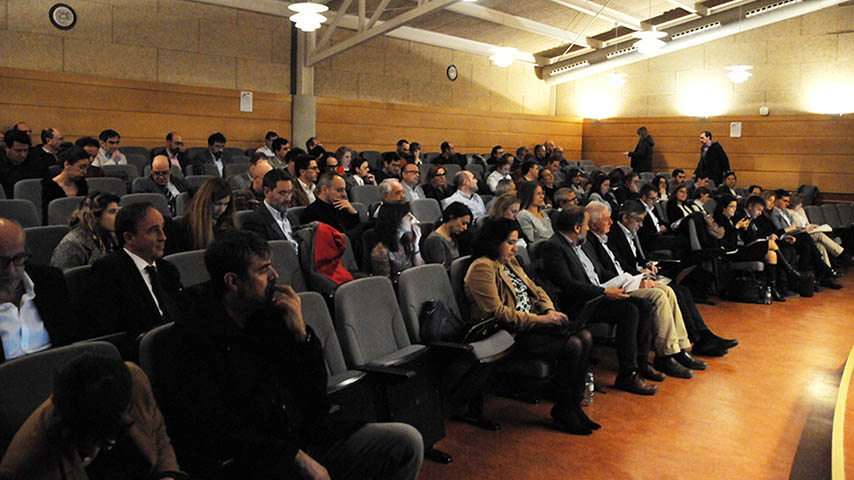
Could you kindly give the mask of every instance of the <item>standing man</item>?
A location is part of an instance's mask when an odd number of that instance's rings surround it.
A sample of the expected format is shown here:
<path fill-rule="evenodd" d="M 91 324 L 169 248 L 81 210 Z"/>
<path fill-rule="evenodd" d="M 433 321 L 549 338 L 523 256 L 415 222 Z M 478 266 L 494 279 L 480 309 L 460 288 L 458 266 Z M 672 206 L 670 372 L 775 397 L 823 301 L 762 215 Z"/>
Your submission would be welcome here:
<path fill-rule="evenodd" d="M 710 131 L 704 131 L 700 133 L 701 151 L 701 156 L 694 173 L 695 179 L 709 179 L 714 181 L 716 185 L 720 185 L 723 180 L 723 173 L 730 170 L 730 165 L 729 160 L 721 145 L 717 142 L 712 141 L 712 135 Z"/>
<path fill-rule="evenodd" d="M 263 185 L 264 201 L 254 210 L 243 218 L 241 229 L 256 232 L 267 240 L 286 240 L 298 250 L 298 243 L 293 235 L 293 228 L 286 214 L 291 202 L 294 190 L 293 180 L 285 171 L 274 169 L 267 172 L 263 177 Z"/>
<path fill-rule="evenodd" d="M 166 155 L 157 155 L 152 160 L 150 176 L 142 181 L 134 182 L 133 193 L 159 193 L 165 196 L 173 215 L 176 213 L 176 200 L 179 194 L 190 190 L 190 185 L 182 178 L 178 176 L 172 178 L 170 162 Z"/>
<path fill-rule="evenodd" d="M 92 165 L 98 167 L 102 167 L 105 165 L 122 165 L 127 164 L 127 160 L 125 156 L 119 149 L 121 137 L 117 131 L 111 129 L 107 129 L 102 131 L 99 135 L 100 148 Z"/>

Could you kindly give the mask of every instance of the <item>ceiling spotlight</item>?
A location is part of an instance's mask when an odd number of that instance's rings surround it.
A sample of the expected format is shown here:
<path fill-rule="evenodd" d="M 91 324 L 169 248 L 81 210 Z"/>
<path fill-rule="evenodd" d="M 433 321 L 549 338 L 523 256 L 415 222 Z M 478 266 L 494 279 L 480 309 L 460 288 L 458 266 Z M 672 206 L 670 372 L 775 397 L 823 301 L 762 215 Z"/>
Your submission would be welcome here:
<path fill-rule="evenodd" d="M 494 53 L 489 58 L 496 66 L 504 68 L 512 64 L 516 57 L 517 49 L 510 47 L 494 47 L 489 50 Z"/>
<path fill-rule="evenodd" d="M 287 8 L 296 13 L 288 18 L 295 23 L 295 27 L 305 32 L 311 32 L 319 29 L 322 23 L 326 22 L 327 18 L 320 13 L 328 11 L 328 6 L 309 2 L 293 3 Z"/>
<path fill-rule="evenodd" d="M 617 89 L 621 88 L 626 82 L 627 73 L 610 73 L 605 75 L 607 78 L 607 82 L 608 86 L 612 88 Z"/>
<path fill-rule="evenodd" d="M 747 65 L 734 65 L 725 67 L 728 71 L 727 76 L 732 83 L 740 84 L 745 82 L 753 74 L 748 71 L 754 67 Z"/>
<path fill-rule="evenodd" d="M 667 33 L 653 29 L 648 31 L 639 31 L 633 33 L 633 37 L 640 39 L 632 45 L 636 47 L 639 52 L 645 55 L 651 55 L 659 52 L 666 44 L 666 43 L 660 39 L 666 37 Z"/>

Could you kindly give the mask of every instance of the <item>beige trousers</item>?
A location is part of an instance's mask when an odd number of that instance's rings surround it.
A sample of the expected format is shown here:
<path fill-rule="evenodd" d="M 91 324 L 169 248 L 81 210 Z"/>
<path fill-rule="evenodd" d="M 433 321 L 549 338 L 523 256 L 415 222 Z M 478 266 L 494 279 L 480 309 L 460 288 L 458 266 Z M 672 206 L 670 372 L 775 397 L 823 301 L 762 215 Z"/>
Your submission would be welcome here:
<path fill-rule="evenodd" d="M 663 356 L 675 354 L 690 347 L 690 343 L 684 322 L 675 294 L 671 288 L 657 283 L 655 288 L 647 288 L 639 289 L 629 293 L 630 296 L 645 299 L 651 302 L 653 309 L 652 314 L 653 348 L 657 356 Z"/>
<path fill-rule="evenodd" d="M 811 237 L 822 256 L 823 261 L 830 267 L 830 261 L 828 253 L 834 257 L 838 256 L 843 252 L 844 248 L 833 240 L 823 232 L 815 232 L 810 234 Z"/>

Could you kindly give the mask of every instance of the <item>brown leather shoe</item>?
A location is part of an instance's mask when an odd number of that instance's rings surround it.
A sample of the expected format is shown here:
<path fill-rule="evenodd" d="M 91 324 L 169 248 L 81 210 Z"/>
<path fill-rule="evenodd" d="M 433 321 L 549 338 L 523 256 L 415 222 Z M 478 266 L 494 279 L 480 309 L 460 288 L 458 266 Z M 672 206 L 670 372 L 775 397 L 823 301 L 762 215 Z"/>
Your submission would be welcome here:
<path fill-rule="evenodd" d="M 637 371 L 634 371 L 629 375 L 619 374 L 616 378 L 614 385 L 617 388 L 640 395 L 647 395 L 647 396 L 655 394 L 658 390 L 658 386 L 647 384 Z"/>
<path fill-rule="evenodd" d="M 693 377 L 693 372 L 678 362 L 674 357 L 674 354 L 669 356 L 656 356 L 653 364 L 656 369 L 670 376 L 680 378 L 689 379 Z"/>
<path fill-rule="evenodd" d="M 666 375 L 653 368 L 649 363 L 645 363 L 639 367 L 639 372 L 643 379 L 659 382 L 663 381 L 666 377 Z"/>

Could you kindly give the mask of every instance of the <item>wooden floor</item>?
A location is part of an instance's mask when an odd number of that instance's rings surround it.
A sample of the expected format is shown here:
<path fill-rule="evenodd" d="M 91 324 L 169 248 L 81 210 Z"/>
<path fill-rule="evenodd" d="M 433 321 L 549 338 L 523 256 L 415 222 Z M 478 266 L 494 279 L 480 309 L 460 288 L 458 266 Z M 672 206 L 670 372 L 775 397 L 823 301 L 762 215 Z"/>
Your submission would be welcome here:
<path fill-rule="evenodd" d="M 654 397 L 642 397 L 609 388 L 615 377 L 614 350 L 598 349 L 602 362 L 592 368 L 598 382 L 607 387 L 607 394 L 597 394 L 593 406 L 587 408 L 588 415 L 604 427 L 587 438 L 555 432 L 548 425 L 549 401 L 536 406 L 494 396 L 487 399 L 486 414 L 503 425 L 500 432 L 488 432 L 452 421 L 446 423 L 447 437 L 436 446 L 455 457 L 451 466 L 425 462 L 420 476 L 422 480 L 459 479 L 753 479 L 824 478 L 825 451 L 821 446 L 830 445 L 827 412 L 832 410 L 841 370 L 854 341 L 854 269 L 850 269 L 847 277 L 840 280 L 846 288 L 836 291 L 826 290 L 810 298 L 798 298 L 769 306 L 740 304 L 722 301 L 715 306 L 699 306 L 709 327 L 721 336 L 738 338 L 741 344 L 723 358 L 708 358 L 709 370 L 697 372 L 692 380 L 667 378 Z"/>

